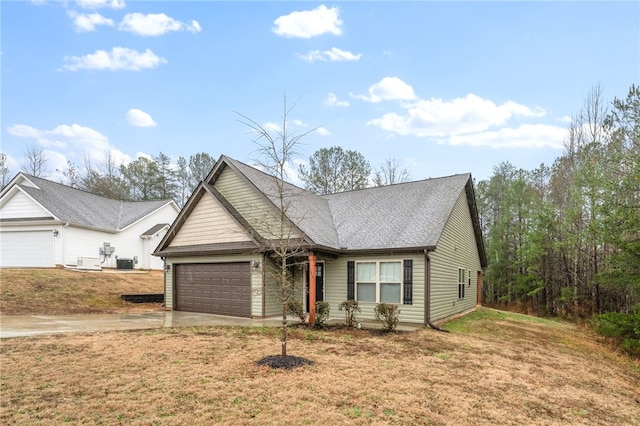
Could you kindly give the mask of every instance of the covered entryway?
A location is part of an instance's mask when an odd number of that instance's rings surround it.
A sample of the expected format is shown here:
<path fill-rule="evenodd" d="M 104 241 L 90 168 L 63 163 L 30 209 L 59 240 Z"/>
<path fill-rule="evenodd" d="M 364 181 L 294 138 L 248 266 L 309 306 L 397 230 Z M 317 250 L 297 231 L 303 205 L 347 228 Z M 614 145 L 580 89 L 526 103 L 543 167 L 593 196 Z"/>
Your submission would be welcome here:
<path fill-rule="evenodd" d="M 250 266 L 249 262 L 237 262 L 235 263 L 184 264 L 175 264 L 175 310 L 184 311 L 243 317 L 251 317 L 251 293 Z"/>
<path fill-rule="evenodd" d="M 0 232 L 0 267 L 54 267 L 54 257 L 53 230 L 47 230 L 45 231 L 6 231 Z"/>

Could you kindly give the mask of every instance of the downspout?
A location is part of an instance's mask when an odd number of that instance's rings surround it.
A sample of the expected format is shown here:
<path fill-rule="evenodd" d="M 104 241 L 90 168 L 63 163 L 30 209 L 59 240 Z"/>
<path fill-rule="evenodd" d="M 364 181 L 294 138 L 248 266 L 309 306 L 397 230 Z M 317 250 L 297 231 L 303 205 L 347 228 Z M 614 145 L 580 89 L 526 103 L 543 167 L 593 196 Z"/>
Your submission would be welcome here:
<path fill-rule="evenodd" d="M 425 320 L 426 324 L 432 328 L 439 331 L 444 332 L 450 332 L 447 330 L 445 330 L 432 323 L 431 318 L 430 306 L 431 300 L 431 260 L 429 255 L 429 251 L 434 251 L 431 249 L 424 249 L 425 259 Z"/>
<path fill-rule="evenodd" d="M 261 314 L 262 318 L 266 318 L 266 294 L 265 296 L 266 290 L 266 270 L 267 266 L 265 263 L 267 260 L 267 258 L 263 252 L 261 255 L 261 279 L 262 283 L 261 302 L 262 309 L 261 310 Z"/>

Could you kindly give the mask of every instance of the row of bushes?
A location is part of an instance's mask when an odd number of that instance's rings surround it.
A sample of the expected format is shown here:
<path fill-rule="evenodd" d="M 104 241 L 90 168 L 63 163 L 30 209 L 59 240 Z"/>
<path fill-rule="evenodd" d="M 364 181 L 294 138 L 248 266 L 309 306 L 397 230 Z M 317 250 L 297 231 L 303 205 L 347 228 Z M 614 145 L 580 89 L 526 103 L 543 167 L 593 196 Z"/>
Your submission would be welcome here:
<path fill-rule="evenodd" d="M 640 357 L 640 306 L 638 306 L 633 313 L 627 314 L 625 313 L 611 312 L 595 315 L 592 320 L 592 326 L 596 332 L 612 340 L 621 350 L 630 355 Z"/>
<path fill-rule="evenodd" d="M 382 325 L 384 331 L 390 332 L 395 330 L 399 321 L 400 310 L 397 305 L 392 304 L 380 303 L 374 309 L 374 313 L 376 318 Z M 344 310 L 346 319 L 345 324 L 350 327 L 355 327 L 360 328 L 360 324 L 356 321 L 356 314 L 361 312 L 358 302 L 354 300 L 345 300 L 339 306 L 339 310 Z M 328 302 L 321 301 L 316 303 L 316 313 L 314 321 L 314 326 L 319 327 L 323 327 L 329 318 L 330 310 L 330 306 Z M 296 300 L 293 300 L 288 303 L 288 309 L 289 313 L 297 317 L 302 323 L 306 322 L 306 313 L 301 302 Z"/>

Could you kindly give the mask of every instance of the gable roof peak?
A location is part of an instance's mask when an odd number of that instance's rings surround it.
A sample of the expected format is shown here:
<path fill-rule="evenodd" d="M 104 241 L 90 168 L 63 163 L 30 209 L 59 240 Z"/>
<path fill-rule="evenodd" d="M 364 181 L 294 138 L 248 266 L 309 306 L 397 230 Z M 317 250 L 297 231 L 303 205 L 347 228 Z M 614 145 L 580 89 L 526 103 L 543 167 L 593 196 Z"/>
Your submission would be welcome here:
<path fill-rule="evenodd" d="M 46 210 L 59 220 L 79 226 L 116 232 L 124 229 L 164 206 L 172 204 L 178 209 L 174 201 L 169 199 L 145 201 L 123 201 L 104 197 L 76 188 L 21 172 L 12 181 L 2 192 L 3 199 L 14 188 L 25 193 Z M 33 185 L 25 185 L 21 178 L 28 181 Z"/>

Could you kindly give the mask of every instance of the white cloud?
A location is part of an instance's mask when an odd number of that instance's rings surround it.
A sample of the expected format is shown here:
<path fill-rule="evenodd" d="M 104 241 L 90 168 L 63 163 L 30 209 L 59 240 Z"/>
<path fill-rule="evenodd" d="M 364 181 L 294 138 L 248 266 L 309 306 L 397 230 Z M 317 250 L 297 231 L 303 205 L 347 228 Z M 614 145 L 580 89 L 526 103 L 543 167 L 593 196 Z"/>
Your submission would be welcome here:
<path fill-rule="evenodd" d="M 295 11 L 289 14 L 278 17 L 274 22 L 275 26 L 272 31 L 276 34 L 284 37 L 293 38 L 309 38 L 322 35 L 328 33 L 335 35 L 340 35 L 342 31 L 341 27 L 343 22 L 339 17 L 339 10 L 337 7 L 327 8 L 324 4 L 315 9 L 303 11 Z"/>
<path fill-rule="evenodd" d="M 130 13 L 125 16 L 119 25 L 119 30 L 129 32 L 141 36 L 159 36 L 174 31 L 189 31 L 193 33 L 200 32 L 202 29 L 199 23 L 194 20 L 189 23 L 185 23 L 174 19 L 162 13 L 158 14 L 149 14 L 145 15 L 141 13 Z"/>
<path fill-rule="evenodd" d="M 60 165 L 51 165 L 59 168 L 66 166 L 66 153 L 72 154 L 70 160 L 80 165 L 86 157 L 95 162 L 100 162 L 104 160 L 106 153 L 111 152 L 113 158 L 117 164 L 129 162 L 129 157 L 112 146 L 109 142 L 108 138 L 96 130 L 76 124 L 66 125 L 59 125 L 50 130 L 41 130 L 31 126 L 18 124 L 8 127 L 7 132 L 11 135 L 27 139 L 33 139 L 44 148 L 48 158 L 59 157 L 64 159 Z"/>
<path fill-rule="evenodd" d="M 507 101 L 499 105 L 492 101 L 470 93 L 464 97 L 447 100 L 435 98 L 426 100 L 420 99 L 401 103 L 402 112 L 385 113 L 382 117 L 371 120 L 366 124 L 396 134 L 429 138 L 441 144 L 475 146 L 483 146 L 495 148 L 525 147 L 532 148 L 562 148 L 566 132 L 564 127 L 546 124 L 520 123 L 516 125 L 510 125 L 510 120 L 536 119 L 546 115 L 546 111 L 538 107 L 531 107 L 511 101 Z M 370 89 L 368 100 L 381 99 L 390 99 L 387 95 L 383 96 L 380 92 Z"/>
<path fill-rule="evenodd" d="M 317 133 L 323 136 L 327 136 L 331 135 L 331 132 L 327 129 L 324 127 L 318 127 L 316 130 Z"/>
<path fill-rule="evenodd" d="M 324 101 L 324 105 L 330 106 L 343 107 L 348 107 L 350 102 L 346 101 L 340 101 L 334 93 L 330 92 L 328 95 L 327 99 Z"/>
<path fill-rule="evenodd" d="M 121 70 L 138 71 L 148 68 L 155 68 L 161 64 L 167 63 L 167 60 L 158 56 L 148 48 L 145 52 L 139 52 L 132 49 L 120 47 L 115 47 L 109 52 L 102 50 L 98 50 L 94 53 L 79 57 L 75 56 L 65 57 L 66 64 L 62 68 L 72 71 L 76 71 L 80 69 L 109 70 L 114 71 Z"/>
<path fill-rule="evenodd" d="M 77 5 L 84 9 L 92 9 L 105 8 L 120 9 L 124 8 L 126 5 L 124 0 L 76 0 Z"/>
<path fill-rule="evenodd" d="M 356 54 L 334 47 L 330 50 L 322 52 L 318 50 L 311 51 L 303 55 L 299 55 L 301 58 L 310 63 L 317 61 L 357 61 L 361 58 L 362 54 Z"/>
<path fill-rule="evenodd" d="M 153 127 L 157 125 L 150 115 L 142 110 L 133 108 L 127 112 L 127 119 L 130 124 L 137 127 Z"/>
<path fill-rule="evenodd" d="M 494 131 L 489 131 L 471 134 L 455 135 L 445 138 L 444 142 L 450 145 L 485 146 L 493 148 L 546 148 L 561 149 L 564 147 L 563 142 L 567 133 L 566 128 L 544 124 L 524 124 L 514 128 L 504 128 Z"/>
<path fill-rule="evenodd" d="M 532 109 L 524 105 L 509 101 L 499 105 L 473 94 L 469 94 L 463 98 L 457 98 L 449 101 L 433 98 L 429 100 L 420 100 L 403 105 L 404 113 L 388 113 L 379 118 L 370 121 L 366 124 L 379 127 L 384 130 L 403 135 L 411 135 L 425 137 L 438 137 L 486 131 L 493 126 L 504 125 L 511 117 L 539 117 L 545 114 L 544 109 Z"/>
<path fill-rule="evenodd" d="M 416 96 L 412 87 L 399 78 L 395 77 L 384 77 L 381 81 L 369 87 L 368 91 L 369 95 L 358 95 L 350 94 L 354 98 L 364 100 L 373 103 L 377 103 L 386 100 L 412 100 L 416 98 Z"/>
<path fill-rule="evenodd" d="M 75 31 L 80 32 L 88 32 L 95 31 L 97 25 L 114 26 L 114 21 L 101 15 L 97 13 L 85 14 L 81 14 L 75 11 L 69 11 L 67 14 L 73 21 Z"/>
<path fill-rule="evenodd" d="M 265 130 L 274 132 L 278 132 L 282 131 L 282 129 L 280 125 L 276 123 L 272 122 L 267 122 L 262 125 L 262 126 Z"/>
<path fill-rule="evenodd" d="M 303 121 L 296 119 L 294 121 L 293 119 L 293 124 L 300 127 L 308 127 L 308 124 L 303 122 Z"/>

